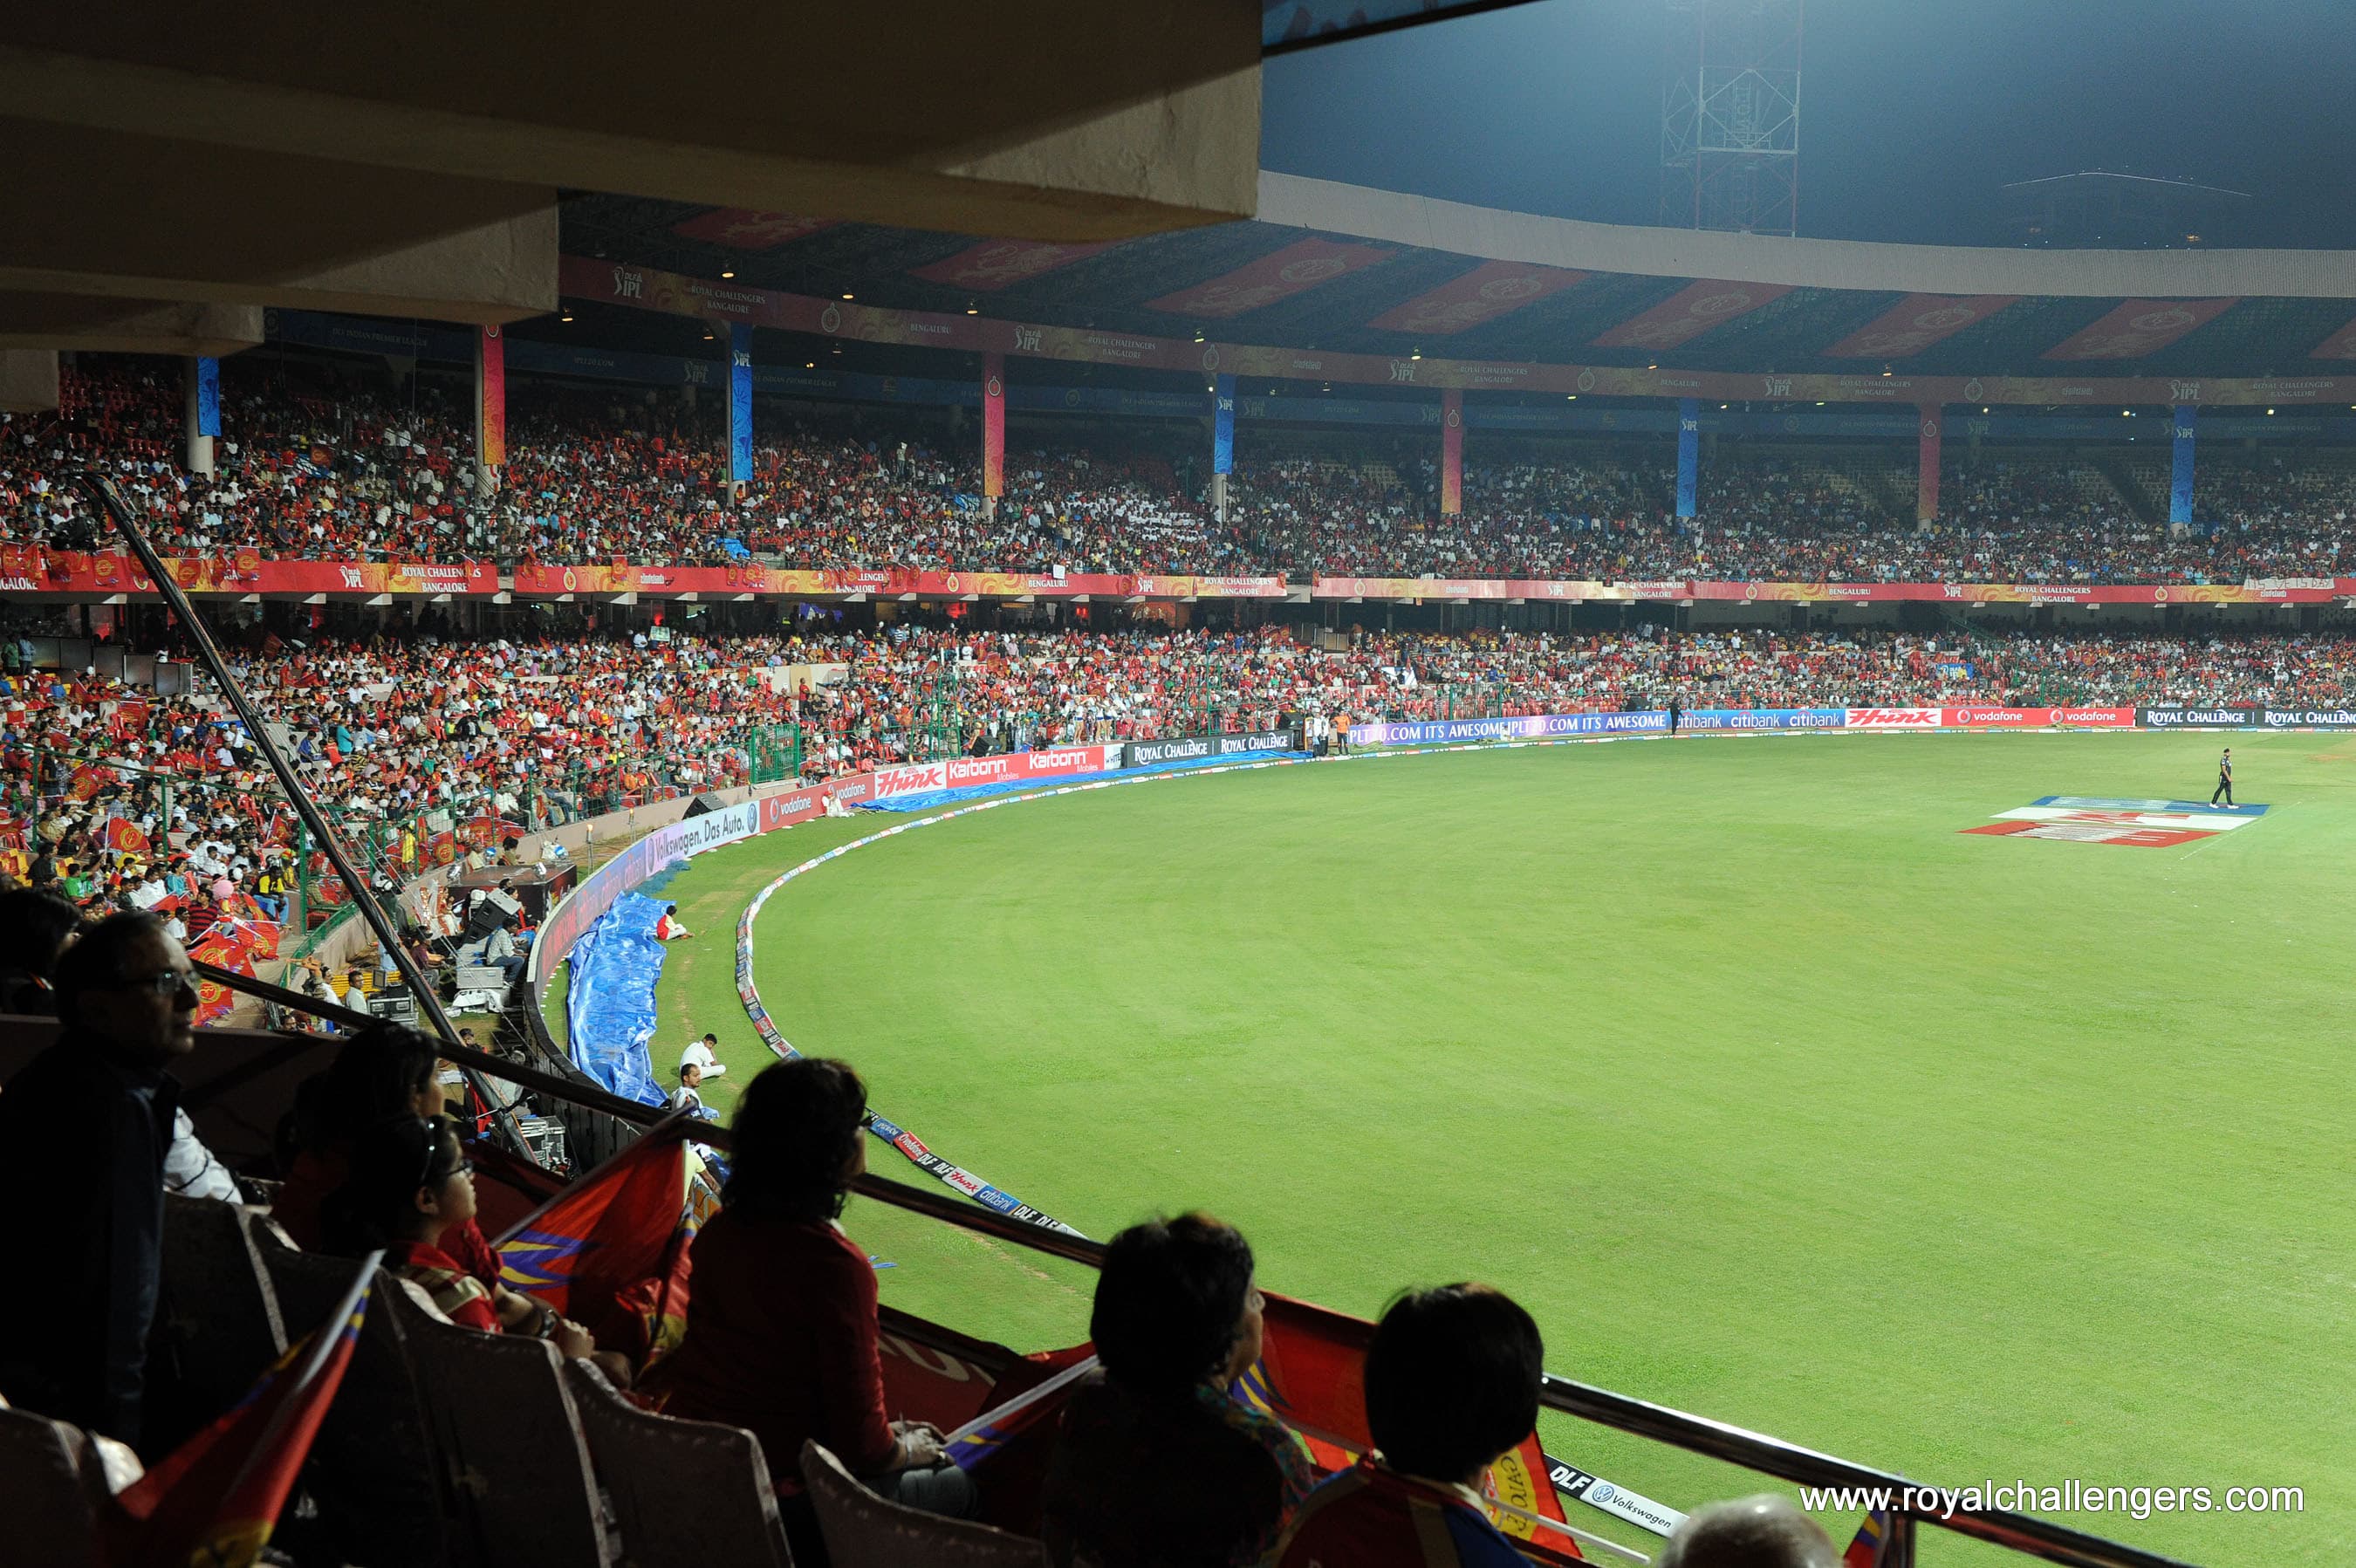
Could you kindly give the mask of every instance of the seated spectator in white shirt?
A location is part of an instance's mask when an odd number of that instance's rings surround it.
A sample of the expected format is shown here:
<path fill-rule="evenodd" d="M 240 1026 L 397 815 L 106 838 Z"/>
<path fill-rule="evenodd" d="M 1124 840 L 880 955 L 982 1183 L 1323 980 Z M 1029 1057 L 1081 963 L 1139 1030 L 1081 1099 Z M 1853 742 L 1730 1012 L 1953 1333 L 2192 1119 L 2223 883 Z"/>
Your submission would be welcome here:
<path fill-rule="evenodd" d="M 202 1143 L 187 1111 L 176 1110 L 172 1141 L 167 1150 L 164 1170 L 165 1191 L 194 1198 L 206 1198 L 234 1203 L 244 1201 L 234 1178 L 219 1158 Z"/>
<path fill-rule="evenodd" d="M 691 1062 L 682 1066 L 679 1070 L 680 1083 L 670 1098 L 668 1108 L 674 1112 L 685 1112 L 691 1115 L 709 1120 L 713 1118 L 701 1101 L 698 1089 L 701 1079 L 701 1070 Z"/>
<path fill-rule="evenodd" d="M 717 1060 L 715 1051 L 717 1041 L 716 1035 L 708 1033 L 699 1040 L 692 1041 L 683 1048 L 680 1061 L 681 1069 L 693 1064 L 706 1079 L 724 1075 L 727 1069 L 726 1065 Z"/>

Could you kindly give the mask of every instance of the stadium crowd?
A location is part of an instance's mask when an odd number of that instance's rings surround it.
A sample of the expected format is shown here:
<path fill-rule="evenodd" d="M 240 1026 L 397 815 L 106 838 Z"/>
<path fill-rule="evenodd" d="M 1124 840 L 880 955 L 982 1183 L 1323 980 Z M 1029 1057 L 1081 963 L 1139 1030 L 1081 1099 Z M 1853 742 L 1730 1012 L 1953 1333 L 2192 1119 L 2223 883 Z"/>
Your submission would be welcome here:
<path fill-rule="evenodd" d="M 2329 636 L 1979 635 L 1741 630 L 1449 636 L 1366 631 L 1322 648 L 1275 627 L 1254 632 L 1039 632 L 917 628 L 903 624 L 871 631 L 822 630 L 656 639 L 640 631 L 517 639 L 434 635 L 284 641 L 271 634 L 237 651 L 232 670 L 284 739 L 324 811 L 389 886 L 435 863 L 496 854 L 507 837 L 639 801 L 792 773 L 812 779 L 934 757 L 1227 730 L 1269 730 L 1308 714 L 1360 720 L 1644 708 L 1676 696 L 1688 707 L 1815 707 L 1976 703 L 2344 706 L 2356 703 L 2356 639 Z M 19 670 L 0 681 L 0 870 L 64 892 L 81 907 L 206 910 L 236 899 L 271 916 L 300 875 L 294 823 L 245 732 L 212 693 L 165 698 L 102 675 Z"/>
<path fill-rule="evenodd" d="M 1672 472 L 1634 447 L 1514 447 L 1467 462 L 1462 512 L 1441 516 L 1431 453 L 1392 438 L 1246 455 L 1216 514 L 1198 463 L 1138 434 L 1009 446 L 1007 495 L 985 508 L 973 442 L 917 413 L 823 414 L 809 405 L 761 404 L 752 483 L 729 496 L 720 412 L 712 401 L 518 380 L 511 388 L 507 459 L 496 489 L 478 489 L 469 431 L 455 399 L 426 377 L 379 388 L 294 360 L 229 360 L 222 369 L 222 433 L 209 478 L 180 467 L 182 400 L 175 364 L 135 358 L 89 355 L 63 373 L 58 416 L 0 416 L 0 542 L 92 548 L 104 532 L 64 477 L 86 466 L 112 475 L 145 510 L 162 546 L 196 552 L 253 548 L 265 558 L 695 565 L 757 559 L 791 567 L 1505 577 L 1584 580 L 2217 582 L 2356 574 L 2356 473 L 2329 461 L 2218 462 L 2203 470 L 2196 529 L 2143 521 L 2105 475 L 2079 462 L 1992 458 L 1948 465 L 1938 521 L 1920 528 L 1898 499 L 1824 462 L 1730 452 L 1705 466 L 1697 517 L 1674 517 Z"/>

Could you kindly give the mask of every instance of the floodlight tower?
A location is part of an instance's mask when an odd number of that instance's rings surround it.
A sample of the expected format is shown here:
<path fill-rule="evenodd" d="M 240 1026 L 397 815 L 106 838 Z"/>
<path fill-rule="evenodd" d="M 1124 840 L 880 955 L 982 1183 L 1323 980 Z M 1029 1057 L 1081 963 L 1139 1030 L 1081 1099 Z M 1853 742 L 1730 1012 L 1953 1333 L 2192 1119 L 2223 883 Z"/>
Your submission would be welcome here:
<path fill-rule="evenodd" d="M 1786 235 L 1796 234 L 1803 0 L 1665 0 L 1669 29 L 1663 105 L 1661 222 L 1665 226 Z"/>

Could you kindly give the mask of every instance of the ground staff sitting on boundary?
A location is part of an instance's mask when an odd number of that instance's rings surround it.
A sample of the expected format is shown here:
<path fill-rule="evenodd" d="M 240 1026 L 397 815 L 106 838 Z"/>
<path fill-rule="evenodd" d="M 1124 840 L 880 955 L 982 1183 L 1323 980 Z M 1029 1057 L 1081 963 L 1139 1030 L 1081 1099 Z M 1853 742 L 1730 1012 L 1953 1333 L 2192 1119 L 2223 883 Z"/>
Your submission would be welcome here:
<path fill-rule="evenodd" d="M 829 1560 L 796 1471 L 804 1440 L 816 1439 L 879 1495 L 938 1515 L 968 1516 L 977 1501 L 971 1479 L 943 1459 L 940 1434 L 931 1426 L 887 1419 L 878 1342 L 878 1290 L 869 1257 L 838 1225 L 852 1178 L 865 1170 L 864 1085 L 848 1063 L 828 1058 L 798 1058 L 772 1065 L 749 1082 L 733 1117 L 733 1165 L 722 1211 L 702 1227 L 693 1244 L 693 1288 L 681 1347 L 649 1372 L 644 1387 L 669 1414 L 742 1426 L 757 1434 L 778 1487 L 780 1507 L 798 1563 L 823 1564 Z"/>

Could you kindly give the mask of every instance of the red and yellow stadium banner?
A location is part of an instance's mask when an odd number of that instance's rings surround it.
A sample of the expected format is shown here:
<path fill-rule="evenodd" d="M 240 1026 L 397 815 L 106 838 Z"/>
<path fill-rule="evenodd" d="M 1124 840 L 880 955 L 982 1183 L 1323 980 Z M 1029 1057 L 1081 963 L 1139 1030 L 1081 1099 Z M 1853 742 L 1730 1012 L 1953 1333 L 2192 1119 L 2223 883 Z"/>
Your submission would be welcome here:
<path fill-rule="evenodd" d="M 1608 601 L 1705 600 L 1758 602 L 1885 602 L 2134 604 L 2324 604 L 2356 594 L 2356 577 L 2254 581 L 2237 585 L 2145 584 L 2141 585 L 1728 582 L 1667 580 L 1607 584 L 1593 581 L 1489 580 L 1320 576 L 1313 581 L 1312 596 L 1320 598 Z"/>
<path fill-rule="evenodd" d="M 810 571 L 748 565 L 721 567 L 644 567 L 622 565 L 521 566 L 514 574 L 514 593 L 530 597 L 617 593 L 823 596 L 841 595 L 1012 597 L 1283 597 L 1287 591 L 1282 578 L 1179 575 L 1042 574 L 922 571 L 894 567 Z"/>
<path fill-rule="evenodd" d="M 190 593 L 284 594 L 495 594 L 501 588 L 497 566 L 488 563 L 423 564 L 266 560 L 253 548 L 227 553 L 167 556 L 165 563 L 177 586 Z M 155 592 L 145 572 L 124 553 L 46 551 L 37 546 L 0 547 L 0 586 L 19 591 L 102 594 Z"/>
<path fill-rule="evenodd" d="M 1630 593 L 1615 592 L 1612 585 L 1592 581 L 1559 581 L 1322 576 L 1313 579 L 1312 596 L 1322 598 L 1338 597 L 1401 600 L 1440 599 L 1495 600 L 1524 599 L 1559 600 L 1566 602 L 1634 597 Z M 1684 585 L 1672 584 L 1655 586 L 1680 587 Z M 1687 596 L 1681 593 L 1663 596 Z"/>

